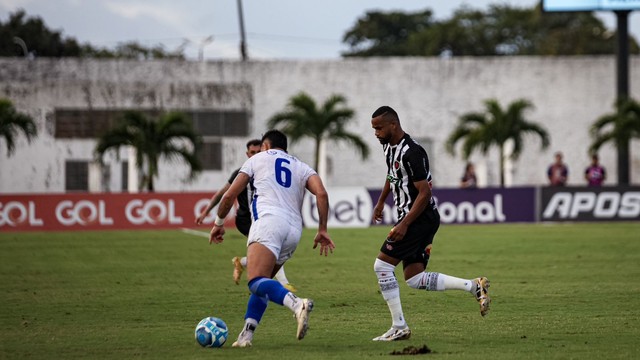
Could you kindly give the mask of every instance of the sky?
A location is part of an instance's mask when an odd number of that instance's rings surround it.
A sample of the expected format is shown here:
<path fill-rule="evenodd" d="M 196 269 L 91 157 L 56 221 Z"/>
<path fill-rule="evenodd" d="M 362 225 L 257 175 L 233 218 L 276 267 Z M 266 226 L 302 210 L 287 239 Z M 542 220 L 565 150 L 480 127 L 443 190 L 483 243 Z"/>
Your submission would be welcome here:
<path fill-rule="evenodd" d="M 163 45 L 166 50 L 173 51 L 182 47 L 187 58 L 197 60 L 202 55 L 203 60 L 230 59 L 240 59 L 240 31 L 237 0 L 0 0 L 0 21 L 6 21 L 10 14 L 21 8 L 30 16 L 40 16 L 49 28 L 62 31 L 63 36 L 75 38 L 82 43 L 88 42 L 94 46 L 113 48 L 119 43 L 136 40 L 146 46 Z M 316 1 L 294 0 L 241 0 L 247 41 L 248 57 L 256 59 L 336 59 L 349 48 L 341 42 L 344 33 L 354 25 L 359 17 L 372 10 L 413 12 L 430 8 L 438 20 L 448 18 L 463 5 L 473 9 L 486 10 L 489 4 L 507 4 L 520 7 L 533 7 L 539 0 L 328 0 Z M 629 32 L 640 40 L 640 11 L 634 11 L 629 18 Z M 616 21 L 612 12 L 596 12 L 608 28 L 615 29 Z"/>

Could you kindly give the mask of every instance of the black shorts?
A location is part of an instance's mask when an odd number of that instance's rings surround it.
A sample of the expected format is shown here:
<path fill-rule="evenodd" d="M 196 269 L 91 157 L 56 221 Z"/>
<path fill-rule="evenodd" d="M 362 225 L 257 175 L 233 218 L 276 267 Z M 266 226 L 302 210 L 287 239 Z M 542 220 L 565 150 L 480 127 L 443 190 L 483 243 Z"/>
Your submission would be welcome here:
<path fill-rule="evenodd" d="M 247 237 L 248 237 L 249 232 L 252 222 L 250 217 L 239 216 L 241 217 L 236 216 L 236 218 L 235 223 L 237 228 L 241 233 Z"/>
<path fill-rule="evenodd" d="M 410 225 L 403 239 L 399 241 L 390 241 L 387 239 L 382 245 L 380 251 L 385 254 L 398 260 L 402 260 L 404 268 L 413 263 L 424 263 L 425 269 L 429 260 L 430 246 L 439 227 L 439 221 L 433 222 L 415 223 Z"/>

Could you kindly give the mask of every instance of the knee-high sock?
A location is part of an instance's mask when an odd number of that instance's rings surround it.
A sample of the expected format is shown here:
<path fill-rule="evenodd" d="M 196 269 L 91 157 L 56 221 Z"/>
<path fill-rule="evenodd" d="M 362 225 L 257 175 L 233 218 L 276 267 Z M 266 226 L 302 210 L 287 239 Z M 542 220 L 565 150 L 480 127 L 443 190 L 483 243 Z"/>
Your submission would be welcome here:
<path fill-rule="evenodd" d="M 284 269 L 283 265 L 275 275 L 275 279 L 277 280 L 283 285 L 289 284 L 289 282 L 286 276 Z"/>
<path fill-rule="evenodd" d="M 266 310 L 268 303 L 267 297 L 260 297 L 254 294 L 251 294 L 247 305 L 247 310 L 245 314 L 245 321 L 244 328 L 240 336 L 243 336 L 244 339 L 249 341 L 253 338 L 253 334 L 257 327 L 263 315 Z"/>
<path fill-rule="evenodd" d="M 394 327 L 403 328 L 407 325 L 403 314 L 400 297 L 399 286 L 396 278 L 394 272 L 395 267 L 394 266 L 379 259 L 376 259 L 374 265 L 374 270 L 378 279 L 378 282 L 383 298 L 387 303 L 391 314 Z"/>
<path fill-rule="evenodd" d="M 460 290 L 471 292 L 473 283 L 473 280 L 463 279 L 435 272 L 422 272 L 407 280 L 406 282 L 408 286 L 417 289 L 425 289 L 429 291 Z"/>
<path fill-rule="evenodd" d="M 268 297 L 261 297 L 255 294 L 251 294 L 247 306 L 247 310 L 245 314 L 245 319 L 254 319 L 258 323 L 260 322 L 263 315 L 267 308 L 268 302 Z"/>
<path fill-rule="evenodd" d="M 301 303 L 296 295 L 292 293 L 282 286 L 278 281 L 266 278 L 267 277 L 258 277 L 251 280 L 248 284 L 250 291 L 254 294 L 260 297 L 266 297 L 268 300 L 284 306 L 295 312 Z"/>

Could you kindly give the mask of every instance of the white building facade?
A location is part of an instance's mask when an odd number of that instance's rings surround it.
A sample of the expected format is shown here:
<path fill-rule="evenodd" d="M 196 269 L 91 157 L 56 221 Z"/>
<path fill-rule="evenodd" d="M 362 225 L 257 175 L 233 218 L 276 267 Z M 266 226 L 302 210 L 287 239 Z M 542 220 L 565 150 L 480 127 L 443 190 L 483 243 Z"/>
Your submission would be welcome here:
<path fill-rule="evenodd" d="M 551 135 L 551 147 L 541 151 L 539 138 L 526 138 L 524 151 L 518 161 L 508 164 L 510 186 L 546 185 L 546 169 L 556 151 L 561 151 L 569 168 L 569 185 L 585 185 L 583 172 L 589 163 L 590 126 L 598 117 L 614 112 L 615 90 L 615 57 L 506 57 L 484 58 L 383 58 L 310 61 L 255 61 L 241 62 L 135 61 L 80 59 L 0 59 L 0 96 L 10 99 L 19 111 L 30 114 L 36 121 L 40 136 L 30 144 L 20 136 L 13 156 L 7 157 L 6 146 L 0 138 L 0 193 L 58 193 L 68 191 L 132 191 L 130 152 L 125 150 L 107 157 L 103 165 L 94 162 L 95 136 L 111 124 L 125 110 L 137 110 L 152 113 L 160 111 L 182 111 L 191 116 L 206 144 L 204 158 L 206 169 L 195 180 L 187 181 L 187 165 L 161 162 L 155 191 L 206 191 L 218 189 L 245 159 L 244 144 L 251 138 L 259 138 L 267 129 L 266 120 L 285 108 L 289 99 L 303 90 L 321 103 L 334 93 L 345 96 L 349 107 L 355 110 L 355 118 L 347 129 L 360 135 L 371 148 L 371 157 L 363 161 L 353 149 L 342 143 L 326 142 L 326 183 L 333 187 L 363 186 L 377 189 L 383 185 L 385 168 L 381 148 L 370 126 L 371 113 L 381 105 L 389 105 L 399 113 L 404 130 L 424 144 L 429 154 L 435 187 L 457 187 L 466 161 L 445 152 L 444 143 L 461 115 L 473 111 L 483 111 L 485 99 L 496 98 L 504 108 L 514 100 L 526 98 L 536 107 L 525 114 L 528 120 L 541 124 Z M 498 149 L 492 149 L 487 156 L 475 152 L 470 159 L 475 163 L 482 186 L 499 186 Z M 607 144 L 600 151 L 600 159 L 608 173 L 607 184 L 617 184 L 616 150 Z M 640 56 L 630 59 L 630 95 L 637 99 L 640 95 Z M 631 183 L 640 184 L 640 141 L 634 140 L 631 149 Z M 313 146 L 309 139 L 290 146 L 290 152 L 308 163 L 313 163 Z"/>

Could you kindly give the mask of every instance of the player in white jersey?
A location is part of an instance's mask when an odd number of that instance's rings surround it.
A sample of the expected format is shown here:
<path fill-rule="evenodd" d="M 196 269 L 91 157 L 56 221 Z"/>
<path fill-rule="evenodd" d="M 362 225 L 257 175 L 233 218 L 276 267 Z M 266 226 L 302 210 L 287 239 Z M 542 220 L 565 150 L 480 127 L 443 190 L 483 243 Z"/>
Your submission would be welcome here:
<path fill-rule="evenodd" d="M 271 279 L 283 264 L 291 257 L 297 246 L 302 232 L 302 221 L 301 210 L 305 191 L 309 190 L 316 198 L 319 220 L 318 231 L 315 237 L 313 249 L 320 243 L 320 254 L 328 255 L 336 247 L 327 232 L 327 223 L 329 206 L 327 193 L 318 174 L 306 164 L 287 153 L 287 137 L 279 130 L 271 130 L 263 135 L 261 152 L 247 160 L 220 202 L 215 223 L 210 234 L 210 243 L 222 243 L 224 232 L 224 218 L 231 208 L 233 201 L 246 185 L 251 183 L 254 191 L 251 207 L 253 222 L 249 233 L 247 253 L 248 263 L 248 285 L 251 292 L 245 316 L 245 325 L 233 347 L 246 347 L 251 346 L 253 335 L 267 307 L 268 301 L 283 305 L 293 311 L 298 324 L 296 335 L 300 340 L 307 334 L 309 314 L 314 306 L 311 299 L 299 298 L 276 281 Z"/>
<path fill-rule="evenodd" d="M 248 237 L 250 228 L 252 224 L 252 218 L 249 205 L 249 200 L 251 192 L 248 186 L 242 191 L 237 198 L 238 208 L 236 212 L 235 222 L 237 230 Z M 222 197 L 232 184 L 240 169 L 238 168 L 233 172 L 231 176 L 222 188 L 213 196 L 205 209 L 204 208 L 195 221 L 197 225 L 202 225 L 205 219 L 213 208 L 219 203 Z M 244 270 L 247 266 L 247 258 L 246 257 L 233 257 L 232 262 L 234 267 L 233 274 L 233 278 L 236 284 L 239 284 L 240 278 Z M 246 154 L 249 159 L 260 152 L 262 141 L 258 139 L 252 139 L 246 143 Z M 284 267 L 281 267 L 275 277 L 286 288 L 291 291 L 295 292 L 296 288 L 289 282 L 286 276 Z"/>

